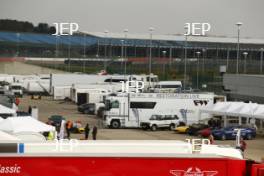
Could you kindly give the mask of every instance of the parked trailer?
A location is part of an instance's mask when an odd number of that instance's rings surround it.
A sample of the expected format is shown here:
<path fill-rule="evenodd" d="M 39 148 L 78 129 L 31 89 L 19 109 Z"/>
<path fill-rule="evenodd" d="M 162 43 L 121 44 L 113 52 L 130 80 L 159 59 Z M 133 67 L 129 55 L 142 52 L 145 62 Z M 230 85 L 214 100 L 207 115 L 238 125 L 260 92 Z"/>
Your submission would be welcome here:
<path fill-rule="evenodd" d="M 70 98 L 71 92 L 71 86 L 54 86 L 53 89 L 53 99 L 56 100 L 64 100 L 66 98 Z"/>
<path fill-rule="evenodd" d="M 154 175 L 183 176 L 246 176 L 262 176 L 260 170 L 264 168 L 264 164 L 251 163 L 244 159 L 230 156 L 223 156 L 222 153 L 231 154 L 240 152 L 235 149 L 229 149 L 225 147 L 212 146 L 217 150 L 226 150 L 226 152 L 218 153 L 213 152 L 210 154 L 197 153 L 193 155 L 190 144 L 178 141 L 91 141 L 87 142 L 83 141 L 77 141 L 73 142 L 64 142 L 61 151 L 59 143 L 54 142 L 32 143 L 9 143 L 0 146 L 5 153 L 1 152 L 0 157 L 1 168 L 0 170 L 2 174 L 29 175 L 36 175 L 40 176 L 53 175 L 63 175 L 67 176 L 78 175 L 91 175 L 138 176 Z M 9 148 L 4 150 L 3 146 Z"/>
<path fill-rule="evenodd" d="M 103 96 L 110 94 L 110 92 L 104 89 L 85 89 L 80 88 L 72 90 L 71 91 L 71 100 L 77 104 L 78 105 L 79 105 L 87 103 L 96 103 L 103 102 Z"/>
<path fill-rule="evenodd" d="M 119 83 L 120 85 L 120 89 L 122 88 L 120 82 L 121 81 L 143 81 L 145 84 L 145 90 L 149 87 L 153 86 L 158 82 L 158 78 L 157 75 L 109 75 L 81 74 L 51 74 L 50 76 L 50 80 L 51 94 L 53 94 L 52 90 L 54 89 L 51 87 L 62 86 L 71 86 L 74 84 L 86 84 L 86 85 L 99 83 L 110 83 L 108 84 L 115 83 Z"/>
<path fill-rule="evenodd" d="M 114 128 L 127 127 L 140 127 L 140 123 L 148 121 L 152 115 L 176 115 L 182 119 L 183 119 L 186 124 L 191 124 L 199 121 L 199 112 L 200 108 L 209 105 L 211 105 L 218 101 L 225 101 L 225 97 L 216 95 L 212 93 L 198 93 L 194 94 L 180 93 L 132 93 L 128 94 L 120 94 L 117 96 L 110 96 L 106 97 L 105 105 L 106 103 L 105 111 L 104 122 L 106 126 Z M 209 115 L 205 114 L 207 115 L 209 119 Z"/>

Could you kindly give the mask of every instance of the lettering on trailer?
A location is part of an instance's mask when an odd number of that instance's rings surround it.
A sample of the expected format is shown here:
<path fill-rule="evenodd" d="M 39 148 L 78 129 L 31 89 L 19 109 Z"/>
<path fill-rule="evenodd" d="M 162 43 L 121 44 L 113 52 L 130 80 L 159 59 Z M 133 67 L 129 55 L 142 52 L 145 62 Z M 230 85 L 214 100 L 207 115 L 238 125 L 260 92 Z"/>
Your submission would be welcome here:
<path fill-rule="evenodd" d="M 185 34 L 184 35 L 202 36 L 204 36 L 206 32 L 209 32 L 211 28 L 211 25 L 208 23 L 185 23 L 185 27 L 187 30 Z"/>
<path fill-rule="evenodd" d="M 186 170 L 170 170 L 170 173 L 175 176 L 214 176 L 219 173 L 217 172 L 219 171 L 203 171 L 199 168 L 198 167 L 192 168 L 194 167 L 190 167 Z"/>
<path fill-rule="evenodd" d="M 57 32 L 51 35 L 59 35 L 57 36 L 64 35 L 71 35 L 74 33 L 72 32 L 77 32 L 79 28 L 79 25 L 76 23 L 52 23 L 55 24 L 56 31 Z"/>
<path fill-rule="evenodd" d="M 0 174 L 17 174 L 21 173 L 21 166 L 17 165 L 18 164 L 13 165 L 9 165 L 5 166 L 0 164 Z"/>
<path fill-rule="evenodd" d="M 195 100 L 193 101 L 195 105 L 195 106 L 202 105 L 200 106 L 205 105 L 205 107 L 208 103 L 208 101 L 206 100 Z"/>

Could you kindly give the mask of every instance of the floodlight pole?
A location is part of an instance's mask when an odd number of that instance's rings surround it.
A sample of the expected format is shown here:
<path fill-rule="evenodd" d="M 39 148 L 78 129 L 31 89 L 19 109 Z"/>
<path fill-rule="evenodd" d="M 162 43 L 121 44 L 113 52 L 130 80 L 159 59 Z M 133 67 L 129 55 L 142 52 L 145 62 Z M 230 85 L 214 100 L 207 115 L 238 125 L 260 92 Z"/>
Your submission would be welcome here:
<path fill-rule="evenodd" d="M 239 74 L 239 62 L 240 48 L 240 28 L 243 23 L 239 22 L 236 23 L 237 27 L 237 57 L 236 70 L 236 74 Z"/>

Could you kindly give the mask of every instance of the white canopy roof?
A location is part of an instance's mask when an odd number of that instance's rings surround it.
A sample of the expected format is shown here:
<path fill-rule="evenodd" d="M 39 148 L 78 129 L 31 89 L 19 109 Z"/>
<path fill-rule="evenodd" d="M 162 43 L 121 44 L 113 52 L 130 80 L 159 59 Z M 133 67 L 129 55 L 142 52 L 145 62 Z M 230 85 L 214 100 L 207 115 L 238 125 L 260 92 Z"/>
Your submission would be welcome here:
<path fill-rule="evenodd" d="M 14 114 L 17 112 L 15 110 L 2 105 L 0 105 L 0 114 Z"/>
<path fill-rule="evenodd" d="M 2 131 L 0 131 L 0 141 L 17 141 L 20 139 L 7 133 Z"/>
<path fill-rule="evenodd" d="M 55 131 L 55 127 L 48 125 L 33 118 L 29 116 L 25 117 L 10 117 L 0 122 L 0 130 L 7 132 L 15 133 L 22 132 L 40 132 L 51 131 Z"/>
<path fill-rule="evenodd" d="M 217 103 L 210 106 L 205 107 L 200 110 L 201 113 L 206 113 L 218 115 L 234 116 L 245 117 L 251 117 L 255 118 L 264 119 L 264 105 L 262 105 L 255 103 L 234 102 L 233 102 L 217 102 Z"/>

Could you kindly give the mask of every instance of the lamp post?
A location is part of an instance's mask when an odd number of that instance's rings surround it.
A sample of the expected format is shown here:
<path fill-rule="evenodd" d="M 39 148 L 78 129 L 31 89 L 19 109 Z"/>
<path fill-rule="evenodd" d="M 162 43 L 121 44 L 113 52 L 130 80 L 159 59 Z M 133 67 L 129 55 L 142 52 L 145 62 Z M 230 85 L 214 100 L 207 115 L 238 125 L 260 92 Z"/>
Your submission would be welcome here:
<path fill-rule="evenodd" d="M 246 73 L 247 72 L 246 63 L 248 52 L 243 52 L 244 58 L 244 73 Z"/>
<path fill-rule="evenodd" d="M 69 36 L 68 50 L 68 70 L 70 73 L 71 69 L 71 59 L 70 61 L 71 53 L 71 37 L 69 34 L 68 38 Z"/>
<path fill-rule="evenodd" d="M 167 51 L 163 50 L 165 51 L 162 51 L 163 59 L 163 78 L 165 78 L 165 60 Z"/>
<path fill-rule="evenodd" d="M 239 57 L 240 53 L 239 55 L 240 51 L 240 27 L 241 27 L 243 23 L 239 22 L 236 23 L 237 27 L 237 57 L 236 70 L 236 74 L 239 74 Z"/>
<path fill-rule="evenodd" d="M 124 40 L 125 46 L 124 50 L 125 52 L 124 57 L 125 61 L 124 72 L 125 76 L 127 71 L 126 71 L 127 57 L 127 45 L 126 47 L 127 43 L 127 37 L 128 29 L 124 29 L 125 41 Z"/>
<path fill-rule="evenodd" d="M 184 49 L 184 82 L 183 86 L 185 86 L 183 88 L 185 92 L 186 84 L 186 80 L 187 66 L 187 36 L 188 28 L 186 25 L 184 28 L 186 33 L 184 34 L 185 38 Z"/>
<path fill-rule="evenodd" d="M 122 66 L 123 68 L 124 56 L 124 40 L 120 40 L 121 44 L 121 56 L 122 62 Z M 125 74 L 125 73 L 124 72 L 124 74 Z"/>
<path fill-rule="evenodd" d="M 83 41 L 84 39 L 83 43 L 84 41 L 83 45 L 84 43 L 83 50 L 83 73 L 85 73 L 86 69 L 85 71 L 86 64 L 85 66 L 86 62 L 85 64 L 86 52 L 86 35 L 84 32 Z"/>
<path fill-rule="evenodd" d="M 106 72 L 106 68 L 107 64 L 106 66 L 107 54 L 107 43 L 106 45 L 107 41 L 107 34 L 110 32 L 107 30 L 104 31 L 105 37 L 105 46 L 104 51 L 105 49 L 104 53 L 105 57 L 104 55 L 105 59 L 104 60 L 104 69 Z"/>
<path fill-rule="evenodd" d="M 206 49 L 204 47 L 202 50 L 203 54 L 203 58 L 202 71 L 204 74 L 205 70 L 205 57 Z"/>
<path fill-rule="evenodd" d="M 152 39 L 153 31 L 156 30 L 152 27 L 149 28 L 150 39 L 150 43 L 149 50 L 150 48 L 149 59 L 149 89 L 151 85 L 150 86 L 151 79 L 152 65 Z"/>
<path fill-rule="evenodd" d="M 20 45 L 19 47 L 20 37 L 20 33 L 16 33 L 17 41 L 16 45 L 17 43 L 16 49 L 17 49 L 16 53 L 16 57 L 20 56 L 19 55 L 19 49 Z"/>
<path fill-rule="evenodd" d="M 261 53 L 260 58 L 260 74 L 262 74 L 263 68 L 263 54 L 264 48 L 261 48 L 260 51 L 261 51 L 260 55 Z"/>
<path fill-rule="evenodd" d="M 196 52 L 197 56 L 197 77 L 196 84 L 196 88 L 199 89 L 199 57 L 201 53 L 202 52 L 198 51 Z"/>

